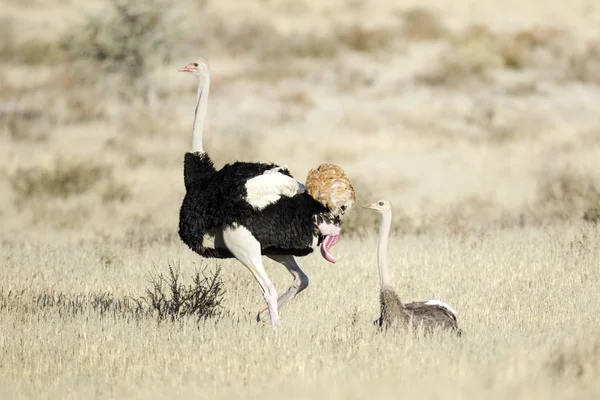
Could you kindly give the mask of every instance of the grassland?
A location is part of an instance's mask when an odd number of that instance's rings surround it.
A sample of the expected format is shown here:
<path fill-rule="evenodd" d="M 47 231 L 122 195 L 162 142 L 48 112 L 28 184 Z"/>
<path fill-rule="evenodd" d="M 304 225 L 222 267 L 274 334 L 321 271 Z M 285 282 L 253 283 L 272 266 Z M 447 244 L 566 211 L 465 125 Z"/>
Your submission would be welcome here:
<path fill-rule="evenodd" d="M 175 395 L 197 398 L 365 398 L 597 398 L 600 393 L 600 345 L 597 289 L 600 284 L 600 112 L 600 7 L 588 1 L 459 1 L 443 5 L 435 1 L 268 1 L 248 3 L 221 0 L 145 1 L 0 0 L 0 398 L 164 398 Z M 175 70 L 201 55 L 211 60 L 212 82 L 205 146 L 219 165 L 238 159 L 285 163 L 300 180 L 310 168 L 328 160 L 344 167 L 355 183 L 359 204 L 386 196 L 394 206 L 394 230 L 391 244 L 392 278 L 405 301 L 439 297 L 456 307 L 465 335 L 460 340 L 444 337 L 423 338 L 377 333 L 370 324 L 378 315 L 374 214 L 356 208 L 348 215 L 342 240 L 335 248 L 340 263 L 329 266 L 316 255 L 299 260 L 311 279 L 310 287 L 282 312 L 281 334 L 276 338 L 268 326 L 258 326 L 253 320 L 263 301 L 249 273 L 233 261 L 202 261 L 183 246 L 176 234 L 179 205 L 183 196 L 182 157 L 188 146 L 196 82 Z M 184 283 L 189 285 L 196 267 L 214 273 L 219 265 L 225 294 L 220 315 L 198 322 L 194 315 L 160 322 L 145 299 L 154 277 L 178 262 Z M 268 270 L 279 291 L 285 289 L 290 277 L 280 266 L 267 262 Z"/>

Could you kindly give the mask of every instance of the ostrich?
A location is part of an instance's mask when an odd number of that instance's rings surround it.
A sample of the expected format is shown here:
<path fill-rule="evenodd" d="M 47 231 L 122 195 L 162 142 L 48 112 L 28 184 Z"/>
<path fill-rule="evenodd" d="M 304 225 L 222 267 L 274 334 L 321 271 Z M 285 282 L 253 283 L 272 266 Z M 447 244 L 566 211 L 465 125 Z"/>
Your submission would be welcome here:
<path fill-rule="evenodd" d="M 258 321 L 262 321 L 262 315 L 268 310 L 275 331 L 279 324 L 278 310 L 308 286 L 308 277 L 299 267 L 293 256 L 308 256 L 318 244 L 322 255 L 329 262 L 336 262 L 329 249 L 339 240 L 341 225 L 340 216 L 351 208 L 355 200 L 354 191 L 347 177 L 338 166 L 335 174 L 326 175 L 320 166 L 312 175 L 311 186 L 320 187 L 324 193 L 329 189 L 330 197 L 335 206 L 314 198 L 305 187 L 292 177 L 287 167 L 268 163 L 235 162 L 217 170 L 202 145 L 203 122 L 206 114 L 210 83 L 209 63 L 200 59 L 178 70 L 197 76 L 199 80 L 190 151 L 184 155 L 184 180 L 186 191 L 180 210 L 179 236 L 188 247 L 202 257 L 211 258 L 235 258 L 248 268 L 258 282 L 267 305 L 257 316 Z M 276 289 L 265 270 L 262 261 L 262 254 L 285 266 L 293 278 L 292 284 L 278 299 Z M 214 247 L 205 247 L 203 241 L 206 234 L 214 237 Z"/>
<path fill-rule="evenodd" d="M 383 328 L 388 328 L 396 324 L 406 327 L 411 325 L 416 328 L 421 325 L 427 333 L 436 328 L 452 331 L 460 336 L 462 332 L 458 325 L 455 309 L 440 300 L 429 300 L 425 302 L 415 302 L 403 304 L 391 285 L 387 263 L 387 255 L 388 239 L 391 225 L 392 215 L 391 204 L 386 200 L 381 200 L 363 207 L 375 210 L 382 215 L 382 219 L 379 231 L 377 258 L 377 262 L 381 287 L 380 292 L 381 317 L 373 323 Z"/>

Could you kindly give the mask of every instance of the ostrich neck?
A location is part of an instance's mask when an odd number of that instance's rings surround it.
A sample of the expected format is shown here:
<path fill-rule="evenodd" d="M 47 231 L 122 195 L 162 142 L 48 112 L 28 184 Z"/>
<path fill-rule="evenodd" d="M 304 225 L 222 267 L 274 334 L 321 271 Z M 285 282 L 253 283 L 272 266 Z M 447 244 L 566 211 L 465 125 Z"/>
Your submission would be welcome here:
<path fill-rule="evenodd" d="M 204 153 L 202 141 L 203 141 L 203 127 L 207 109 L 207 105 L 210 86 L 210 77 L 208 73 L 203 77 L 199 78 L 199 82 L 197 92 L 197 102 L 195 111 L 191 144 L 191 152 L 196 153 Z"/>
<path fill-rule="evenodd" d="M 383 213 L 379 233 L 377 257 L 378 267 L 379 271 L 380 283 L 382 289 L 391 286 L 390 278 L 389 277 L 387 252 L 389 235 L 391 225 L 392 215 L 391 211 Z"/>

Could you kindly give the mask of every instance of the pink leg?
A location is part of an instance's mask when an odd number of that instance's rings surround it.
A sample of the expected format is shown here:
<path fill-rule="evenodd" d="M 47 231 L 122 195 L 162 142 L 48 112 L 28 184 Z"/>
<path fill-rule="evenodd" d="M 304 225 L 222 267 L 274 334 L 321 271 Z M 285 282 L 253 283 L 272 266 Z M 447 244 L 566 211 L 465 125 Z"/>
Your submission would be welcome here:
<path fill-rule="evenodd" d="M 300 268 L 292 255 L 288 255 L 267 256 L 277 262 L 285 266 L 294 278 L 292 284 L 277 300 L 277 305 L 278 311 L 308 286 L 309 281 L 307 276 Z M 268 307 L 259 312 L 257 316 L 257 322 L 260 322 L 264 320 L 263 314 L 268 311 Z"/>

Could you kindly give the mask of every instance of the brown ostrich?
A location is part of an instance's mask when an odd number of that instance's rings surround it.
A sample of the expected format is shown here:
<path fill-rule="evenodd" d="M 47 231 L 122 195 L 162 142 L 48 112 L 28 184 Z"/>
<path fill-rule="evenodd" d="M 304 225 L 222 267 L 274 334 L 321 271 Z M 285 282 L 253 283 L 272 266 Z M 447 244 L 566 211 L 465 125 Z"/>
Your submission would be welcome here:
<path fill-rule="evenodd" d="M 403 304 L 391 285 L 387 262 L 387 255 L 388 239 L 391 225 L 392 215 L 391 204 L 386 200 L 381 200 L 363 207 L 372 209 L 383 215 L 379 231 L 377 261 L 381 287 L 380 292 L 380 298 L 381 316 L 374 323 L 384 329 L 400 326 L 405 328 L 411 326 L 415 328 L 422 327 L 426 333 L 436 329 L 450 331 L 460 336 L 462 332 L 459 327 L 455 310 L 450 305 L 438 300 L 430 300 L 423 302 L 415 302 Z"/>

